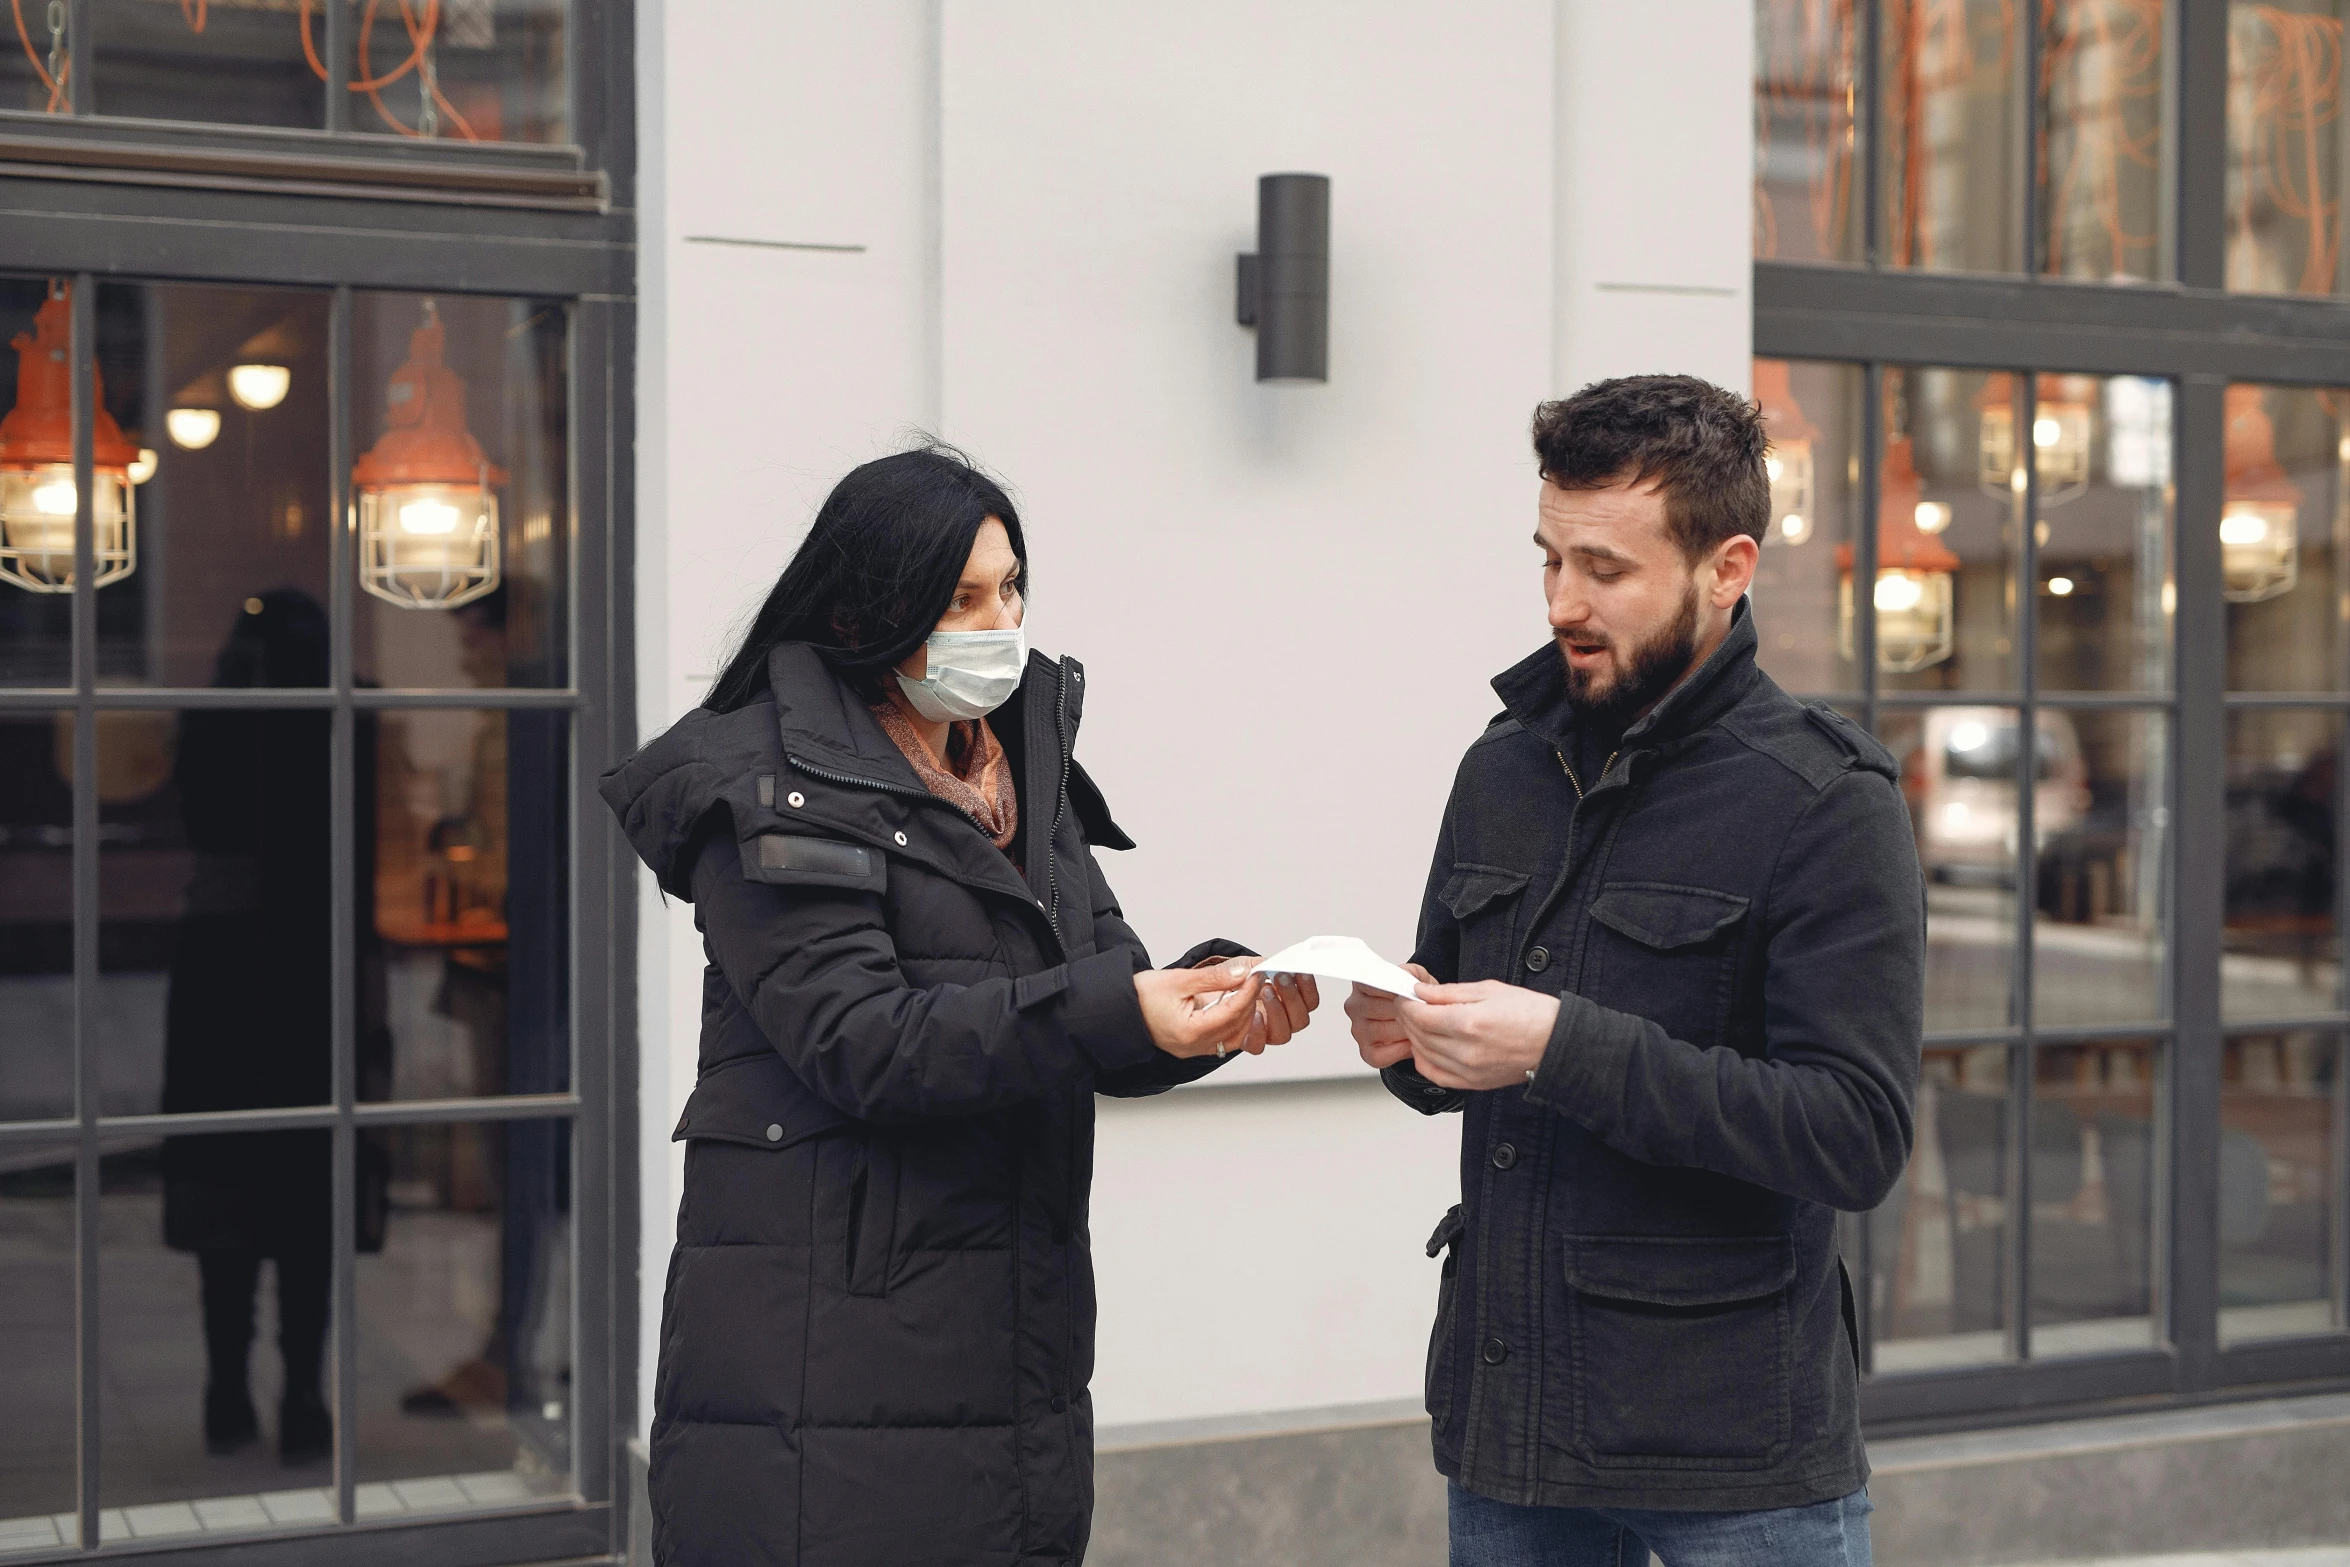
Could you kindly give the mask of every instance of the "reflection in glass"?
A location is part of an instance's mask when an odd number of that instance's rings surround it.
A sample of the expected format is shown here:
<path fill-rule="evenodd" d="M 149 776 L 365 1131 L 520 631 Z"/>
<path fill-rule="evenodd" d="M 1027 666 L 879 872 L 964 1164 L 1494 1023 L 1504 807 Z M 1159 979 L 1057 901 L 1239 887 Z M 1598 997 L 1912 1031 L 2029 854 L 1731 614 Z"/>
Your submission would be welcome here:
<path fill-rule="evenodd" d="M 1755 257 L 1762 260 L 1858 262 L 1862 252 L 1855 108 L 1858 24 L 1849 0 L 1755 0 L 1757 144 Z"/>
<path fill-rule="evenodd" d="M 2350 543 L 2350 490 L 2343 477 L 2350 460 L 2350 432 L 2344 429 L 2344 391 L 2233 385 L 2226 391 L 2225 492 L 2218 528 L 2227 612 L 2229 689 L 2243 691 L 2337 691 L 2343 689 L 2345 662 L 2345 546 Z"/>
<path fill-rule="evenodd" d="M 2044 1046 L 2037 1048 L 2033 1115 L 2031 1232 L 2032 1356 L 2037 1359 L 2151 1347 L 2155 1342 L 2150 1261 L 2154 1210 L 2157 1046 L 2141 1039 Z"/>
<path fill-rule="evenodd" d="M 2220 1334 L 2223 1344 L 2338 1331 L 2344 1324 L 2339 1296 L 2345 1171 L 2337 1104 L 2342 1091 L 2343 1048 L 2340 1036 L 2314 1030 L 2231 1038 L 2223 1055 L 2220 1166 Z"/>
<path fill-rule="evenodd" d="M 1770 437 L 1773 514 L 1758 561 L 1752 592 L 1763 666 L 1787 691 L 1820 693 L 1858 690 L 1860 682 L 1849 655 L 1833 634 L 1839 591 L 1839 552 L 1849 549 L 1857 507 L 1852 482 L 1862 382 L 1858 366 L 1759 359 L 1754 362 L 1756 394 Z"/>
<path fill-rule="evenodd" d="M 358 1260 L 359 1406 L 357 1468 L 360 1479 L 417 1507 L 493 1506 L 569 1489 L 572 1384 L 569 1124 L 556 1120 L 403 1127 L 368 1133 L 389 1171 L 389 1219 L 381 1253 Z"/>
<path fill-rule="evenodd" d="M 2002 0 L 1883 0 L 1880 75 L 1884 97 L 1881 207 L 1886 225 L 1884 256 L 1891 265 L 1905 268 L 2009 272 L 2025 270 L 2020 148 L 2023 143 L 2023 107 L 2016 89 L 2017 7 Z"/>
<path fill-rule="evenodd" d="M 2174 604 L 2169 496 L 2172 420 L 2169 382 L 2146 377 L 2037 376 L 2033 439 L 2038 458 L 2038 579 L 2036 590 L 2039 678 L 2043 690 L 2162 692 L 2170 687 L 2171 623 Z M 1985 486 L 2013 471 L 2012 442 L 1998 439 L 1987 418 L 1983 442 Z"/>
<path fill-rule="evenodd" d="M 2336 901 L 2337 772 L 2343 721 L 2331 711 L 2282 709 L 2230 713 L 2228 720 L 2226 811 L 2226 897 L 2221 982 L 2223 1016 L 2232 1019 L 2304 1016 L 2331 1011 L 2341 1004 Z"/>
<path fill-rule="evenodd" d="M 2160 237 L 2165 222 L 2163 93 L 2168 22 L 2165 0 L 2055 0 L 2041 9 L 2041 166 L 2038 184 L 2044 251 L 2038 270 L 2054 275 L 2106 281 L 2150 280 L 2168 275 Z"/>
<path fill-rule="evenodd" d="M 322 1104 L 331 1100 L 330 716 L 325 710 L 200 710 L 179 712 L 112 711 L 99 717 L 101 1064 L 111 1113 L 195 1112 Z M 282 662 L 324 661 L 324 614 L 298 593 L 264 595 L 259 613 L 240 613 L 221 654 L 219 684 L 235 686 L 256 669 Z"/>
<path fill-rule="evenodd" d="M 237 619 L 272 594 L 292 593 L 326 604 L 329 415 L 325 392 L 328 299 L 322 292 L 108 283 L 98 290 L 98 341 L 108 407 L 133 442 L 157 454 L 153 476 L 140 489 L 138 572 L 100 593 L 100 680 L 113 685 L 201 686 L 215 682 L 224 638 Z M 238 684 L 326 684 L 323 656 L 303 666 L 255 670 Z M 201 445 L 189 417 L 207 414 Z"/>
<path fill-rule="evenodd" d="M 324 75 L 306 60 L 301 21 L 309 22 L 311 54 L 320 48 L 320 22 L 314 13 L 277 5 L 238 4 L 215 0 L 190 6 L 178 0 L 108 0 L 92 8 L 95 111 L 104 115 L 310 129 L 324 126 Z M 29 2 L 22 7 L 29 21 L 35 10 Z"/>
<path fill-rule="evenodd" d="M 14 1147 L 0 1151 L 0 1341 L 9 1351 L 0 1358 L 0 1407 L 9 1417 L 0 1423 L 0 1555 L 78 1544 L 75 1436 L 78 1422 L 74 1253 L 74 1164 L 70 1148 Z"/>
<path fill-rule="evenodd" d="M 1917 1135 L 1910 1166 L 1884 1204 L 1870 1215 L 1875 1366 L 1880 1373 L 1935 1369 L 2003 1360 L 2008 1356 L 2006 1294 L 2008 1049 L 2004 1046 L 1926 1049 L 1917 1109 Z"/>
<path fill-rule="evenodd" d="M 58 737 L 70 734 L 71 714 L 13 712 L 0 715 L 0 1120 L 31 1120 L 68 1117 L 74 1114 L 72 856 L 71 747 L 59 752 Z"/>
<path fill-rule="evenodd" d="M 2038 719 L 2047 754 L 2034 800 L 2036 841 L 2034 1011 L 2042 1025 L 2108 1023 L 2156 1019 L 2165 1015 L 2168 807 L 2168 721 L 2160 712 L 2043 711 Z"/>
<path fill-rule="evenodd" d="M 2015 567 L 2024 500 L 2019 486 L 1984 482 L 1985 430 L 2013 417 L 2011 378 L 2003 374 L 1937 369 L 1889 369 L 1885 376 L 1889 408 L 1879 498 L 1878 575 L 1873 594 L 1882 685 L 1888 690 L 2012 690 L 2015 686 Z M 1847 602 L 1858 603 L 1859 594 L 1847 587 Z"/>
<path fill-rule="evenodd" d="M 565 964 L 568 763 L 566 715 L 544 711 L 436 709 L 382 713 L 372 848 L 377 869 L 372 902 L 373 961 L 381 962 L 386 1027 L 360 1072 L 360 1097 L 409 1099 L 562 1091 L 569 1087 L 568 993 Z"/>
<path fill-rule="evenodd" d="M 356 605 L 354 659 L 363 682 L 390 687 L 552 687 L 568 681 L 567 315 L 561 305 L 536 301 L 362 293 L 355 298 L 354 421 L 362 454 L 353 469 L 355 554 L 362 592 Z"/>
<path fill-rule="evenodd" d="M 2016 790 L 2020 721 L 2017 709 L 1996 707 L 1954 707 L 1888 715 L 1881 720 L 1880 736 L 1897 760 L 1927 883 L 1926 1027 L 1929 1031 L 2004 1027 L 2012 1024 L 2017 850 L 2020 821 Z M 2066 786 L 2060 780 L 2079 760 L 2065 730 L 2047 723 L 2057 714 L 2041 715 L 2043 793 Z"/>
<path fill-rule="evenodd" d="M 2340 226 L 2342 162 L 2341 48 L 2344 9 L 2337 0 L 2236 0 L 2230 5 L 2226 284 L 2231 289 L 2264 293 L 2334 294 L 2343 288 Z"/>
<path fill-rule="evenodd" d="M 113 1148 L 102 1161 L 100 1314 L 102 1535 L 111 1539 L 331 1522 L 328 1349 L 332 1218 L 329 1130 L 319 1129 L 154 1138 Z M 287 1488 L 307 1486 L 310 1501 L 287 1500 Z M 361 1225 L 361 1246 L 378 1242 Z"/>
<path fill-rule="evenodd" d="M 53 280 L 34 317 L 33 330 L 14 334 L 16 403 L 0 420 L 0 585 L 37 595 L 70 594 L 77 575 L 77 513 L 81 506 L 75 467 L 71 352 L 72 286 Z M 132 575 L 138 560 L 134 477 L 147 466 L 103 401 L 103 368 L 98 371 L 100 400 L 92 429 L 90 522 L 95 584 L 104 587 Z"/>
<path fill-rule="evenodd" d="M 0 580 L 0 686 L 69 687 L 72 682 L 70 631 L 71 603 L 68 594 L 30 591 Z M 22 337 L 29 342 L 39 337 L 41 312 L 48 305 L 53 288 L 47 279 L 0 277 L 0 345 Z M 35 376 L 35 397 L 20 410 L 20 385 L 24 379 L 21 353 L 0 352 L 0 415 L 12 437 L 26 419 L 40 416 L 39 374 Z M 38 520 L 43 514 L 43 506 L 28 489 L 23 500 Z M 53 493 L 46 498 L 52 508 L 57 497 Z M 70 389 L 66 409 L 70 418 Z M 110 395 L 120 389 L 110 384 Z"/>
<path fill-rule="evenodd" d="M 345 0 L 352 13 L 356 52 L 352 75 L 354 129 L 421 139 L 490 142 L 561 143 L 570 140 L 566 109 L 565 0 L 390 0 Z"/>

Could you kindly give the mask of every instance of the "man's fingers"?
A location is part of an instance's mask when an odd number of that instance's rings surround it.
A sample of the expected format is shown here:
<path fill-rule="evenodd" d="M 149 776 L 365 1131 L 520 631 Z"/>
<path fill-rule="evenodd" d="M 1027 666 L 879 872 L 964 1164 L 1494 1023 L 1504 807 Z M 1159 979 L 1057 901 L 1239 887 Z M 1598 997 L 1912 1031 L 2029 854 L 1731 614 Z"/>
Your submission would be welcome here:
<path fill-rule="evenodd" d="M 1463 1004 L 1485 999 L 1489 982 L 1442 984 L 1429 981 L 1416 986 L 1417 996 L 1403 999 L 1438 1006 Z"/>

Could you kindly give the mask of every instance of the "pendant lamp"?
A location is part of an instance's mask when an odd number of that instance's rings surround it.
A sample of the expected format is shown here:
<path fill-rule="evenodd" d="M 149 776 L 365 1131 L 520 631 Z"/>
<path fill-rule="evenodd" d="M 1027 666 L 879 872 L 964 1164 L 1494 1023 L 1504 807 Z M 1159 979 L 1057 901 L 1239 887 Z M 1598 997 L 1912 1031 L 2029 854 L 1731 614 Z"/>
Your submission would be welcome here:
<path fill-rule="evenodd" d="M 16 405 L 0 422 L 0 579 L 28 592 L 67 593 L 74 587 L 77 492 L 74 475 L 70 349 L 70 286 L 53 283 L 30 334 L 19 332 L 10 343 L 19 355 Z M 104 406 L 103 387 L 93 366 L 92 518 L 97 587 L 127 578 L 137 567 L 132 467 L 142 456 Z"/>
<path fill-rule="evenodd" d="M 1919 527 L 1921 482 L 1915 467 L 1911 437 L 1903 434 L 1888 441 L 1883 465 L 1878 524 L 1878 568 L 1871 598 L 1876 612 L 1876 654 L 1878 667 L 1888 673 L 1913 673 L 1949 659 L 1955 645 L 1954 574 L 1963 563 L 1935 534 Z M 1838 545 L 1836 559 L 1841 572 L 1839 638 L 1845 658 L 1854 657 L 1854 550 L 1850 544 Z"/>
<path fill-rule="evenodd" d="M 2298 509 L 2302 496 L 2276 460 L 2274 425 L 2258 385 L 2229 385 L 2225 395 L 2226 424 L 2224 440 L 2225 490 L 2219 529 L 2224 599 L 2231 602 L 2258 602 L 2284 595 L 2296 585 L 2298 572 Z"/>
<path fill-rule="evenodd" d="M 1812 535 L 1817 522 L 1813 447 L 1821 432 L 1810 422 L 1792 393 L 1789 364 L 1784 360 L 1756 359 L 1753 364 L 1756 399 L 1770 443 L 1764 462 L 1771 489 L 1771 517 L 1762 543 L 1800 545 Z"/>
<path fill-rule="evenodd" d="M 386 429 L 374 446 L 357 461 L 352 472 L 360 584 L 367 593 L 405 609 L 451 609 L 494 592 L 501 580 L 501 548 L 496 489 L 507 481 L 505 471 L 488 463 L 480 445 L 467 428 L 465 383 L 444 364 L 445 332 L 432 301 L 425 302 L 425 322 L 412 334 L 410 354 L 388 384 Z"/>
<path fill-rule="evenodd" d="M 2045 373 L 2036 376 L 2032 437 L 2039 487 L 2039 504 L 2044 508 L 2063 504 L 2084 492 L 2090 480 L 2097 385 L 2094 377 Z M 1979 416 L 1980 487 L 1987 493 L 2004 497 L 2022 490 L 2014 436 L 2016 414 L 2012 375 L 1988 375 L 1976 404 Z"/>

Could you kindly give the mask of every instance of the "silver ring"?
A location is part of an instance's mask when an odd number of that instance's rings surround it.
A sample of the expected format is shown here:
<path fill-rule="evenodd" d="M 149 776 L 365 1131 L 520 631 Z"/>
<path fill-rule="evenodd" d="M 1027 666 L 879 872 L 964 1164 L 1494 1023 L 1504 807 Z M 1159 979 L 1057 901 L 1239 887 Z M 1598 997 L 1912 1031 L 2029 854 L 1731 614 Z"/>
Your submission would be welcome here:
<path fill-rule="evenodd" d="M 1222 1042 L 1218 1042 L 1215 1048 L 1215 1054 L 1219 1060 L 1228 1056 L 1229 1046 Z"/>

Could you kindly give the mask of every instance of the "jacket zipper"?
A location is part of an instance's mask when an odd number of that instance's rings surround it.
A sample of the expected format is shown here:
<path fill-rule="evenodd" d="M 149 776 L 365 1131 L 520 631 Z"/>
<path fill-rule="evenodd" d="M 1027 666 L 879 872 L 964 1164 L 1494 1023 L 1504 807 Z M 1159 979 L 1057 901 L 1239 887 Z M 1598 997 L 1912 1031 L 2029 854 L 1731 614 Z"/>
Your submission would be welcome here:
<path fill-rule="evenodd" d="M 794 769 L 815 778 L 842 786 L 861 787 L 932 803 L 954 811 L 969 821 L 985 835 L 986 830 L 970 812 L 924 789 L 916 788 L 887 781 L 842 773 L 816 766 L 795 755 L 787 753 L 787 760 Z"/>
<path fill-rule="evenodd" d="M 1056 741 L 1059 754 L 1059 777 L 1054 799 L 1055 808 L 1045 844 L 1048 880 L 1047 918 L 1065 952 L 1067 945 L 1059 919 L 1059 894 L 1057 856 L 1054 851 L 1066 796 L 1071 755 L 1067 729 L 1067 706 L 1070 677 L 1069 660 L 1063 659 L 1059 667 L 1059 679 L 1055 713 Z"/>

